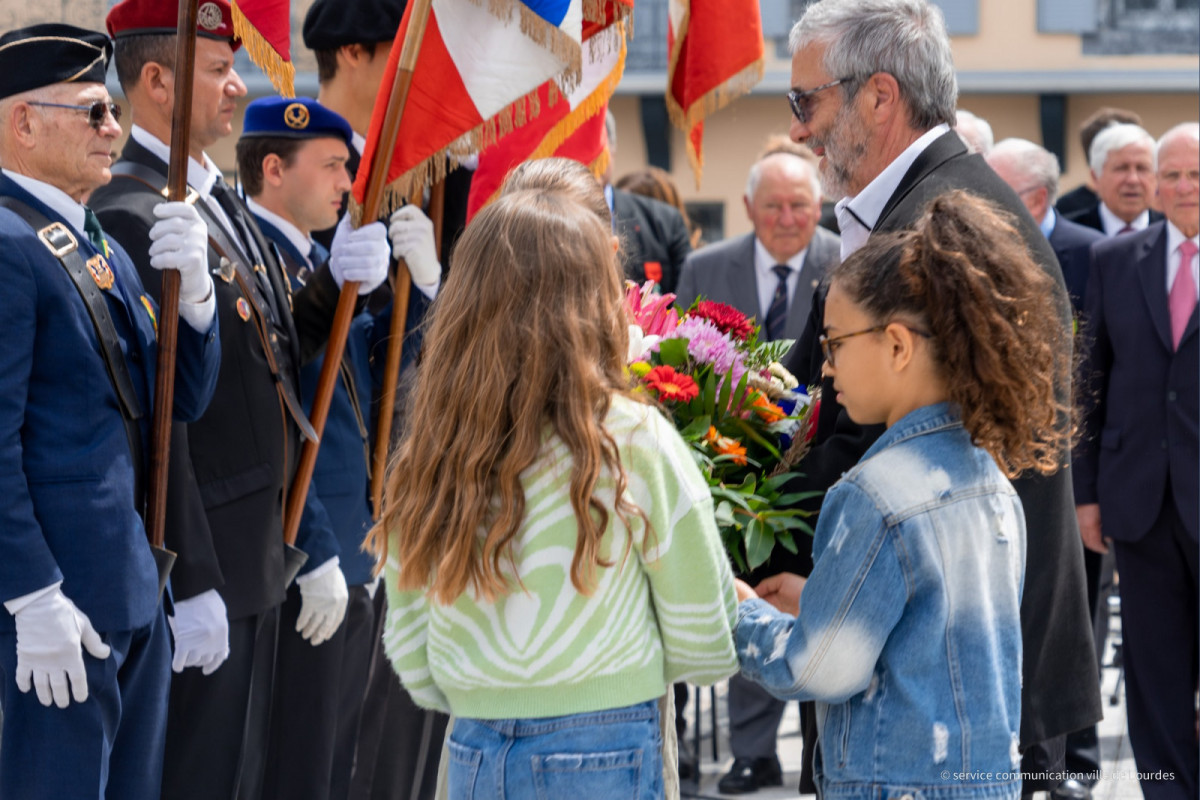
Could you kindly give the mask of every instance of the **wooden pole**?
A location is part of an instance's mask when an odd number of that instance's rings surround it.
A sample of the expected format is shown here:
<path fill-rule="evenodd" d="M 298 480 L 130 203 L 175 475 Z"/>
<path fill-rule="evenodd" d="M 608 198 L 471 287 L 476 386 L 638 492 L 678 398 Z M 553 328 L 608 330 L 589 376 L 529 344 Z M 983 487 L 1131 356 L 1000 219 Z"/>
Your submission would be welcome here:
<path fill-rule="evenodd" d="M 177 269 L 163 270 L 158 327 L 158 343 L 151 451 L 151 465 L 147 491 L 147 530 L 152 547 L 162 548 L 164 542 L 170 443 L 177 344 L 180 274 Z M 168 169 L 168 201 L 180 201 L 185 199 L 187 191 L 187 172 L 197 21 L 198 0 L 179 0 L 177 27 L 177 44 L 174 77 L 174 98 L 170 158 Z"/>
<path fill-rule="evenodd" d="M 401 261 L 398 265 L 382 388 L 377 419 L 375 444 L 372 456 L 371 491 L 373 518 L 378 520 L 381 514 L 384 484 L 402 355 L 410 290 L 407 267 Z M 430 207 L 430 216 L 434 226 L 435 252 L 440 258 L 444 205 L 445 183 L 441 180 L 435 182 L 431 190 Z M 406 279 L 400 283 L 401 275 Z"/>
<path fill-rule="evenodd" d="M 432 0 L 416 0 L 413 5 L 376 152 L 371 167 L 364 198 L 362 220 L 368 224 L 378 217 L 393 151 L 419 51 L 424 35 Z M 319 438 L 322 433 L 328 414 L 358 295 L 358 282 L 346 281 L 342 287 L 314 398 L 310 421 Z M 284 540 L 289 545 L 294 545 L 305 500 L 314 469 L 319 446 L 319 441 L 304 441 L 298 468 L 289 493 L 284 522 Z M 402 285 L 406 305 L 410 279 L 406 265 L 401 262 L 396 275 L 398 304 Z M 392 314 L 403 313 L 400 306 L 396 306 Z"/>

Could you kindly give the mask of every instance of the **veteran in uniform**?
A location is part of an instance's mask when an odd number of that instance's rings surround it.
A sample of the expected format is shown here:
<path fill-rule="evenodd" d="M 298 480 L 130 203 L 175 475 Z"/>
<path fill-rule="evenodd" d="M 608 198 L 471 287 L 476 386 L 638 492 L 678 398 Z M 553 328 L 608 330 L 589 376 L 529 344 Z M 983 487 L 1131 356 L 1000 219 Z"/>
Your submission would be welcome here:
<path fill-rule="evenodd" d="M 207 255 L 222 332 L 222 368 L 212 404 L 205 415 L 172 441 L 172 481 L 168 496 L 168 545 L 180 554 L 173 579 L 177 600 L 171 622 L 176 638 L 163 775 L 164 797 L 209 799 L 259 796 L 279 606 L 285 597 L 283 514 L 303 435 L 313 436 L 299 399 L 299 366 L 318 352 L 327 337 L 342 281 L 355 280 L 367 291 L 384 280 L 377 253 L 387 245 L 355 230 L 343 243 L 344 257 L 314 274 L 303 290 L 292 295 L 273 249 L 205 151 L 231 134 L 235 103 L 247 91 L 233 64 L 235 41 L 230 8 L 223 0 L 204 0 L 199 9 L 187 179 L 197 209 L 209 225 Z M 129 244 L 145 241 L 155 199 L 165 184 L 174 92 L 176 5 L 153 0 L 122 0 L 109 11 L 106 25 L 115 39 L 115 69 L 132 109 L 133 127 L 111 184 L 92 197 L 100 220 Z M 334 541 L 305 543 L 309 570 L 319 568 L 334 555 Z M 134 258 L 143 275 L 148 264 Z"/>
<path fill-rule="evenodd" d="M 112 47 L 107 35 L 66 25 L 47 23 L 9 32 L 0 37 L 0 313 L 5 341 L 0 353 L 0 596 L 0 692 L 4 745 L 0 752 L 0 796 L 7 798 L 157 798 L 167 714 L 170 644 L 156 569 L 141 516 L 156 354 L 156 308 L 123 246 L 102 229 L 82 199 L 109 180 L 119 112 L 103 82 Z M 212 284 L 204 260 L 205 225 L 193 208 L 156 199 L 140 254 L 155 280 L 163 267 L 182 273 L 174 417 L 185 421 L 201 416 L 216 384 L 220 355 Z"/>

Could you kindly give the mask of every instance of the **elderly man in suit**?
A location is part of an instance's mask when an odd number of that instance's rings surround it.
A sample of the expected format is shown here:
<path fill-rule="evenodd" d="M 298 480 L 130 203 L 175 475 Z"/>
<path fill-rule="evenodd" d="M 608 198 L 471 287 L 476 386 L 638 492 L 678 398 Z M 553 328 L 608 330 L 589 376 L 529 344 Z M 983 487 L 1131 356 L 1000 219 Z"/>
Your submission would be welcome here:
<path fill-rule="evenodd" d="M 1139 233 L 1107 240 L 1095 246 L 1084 312 L 1089 323 L 1083 373 L 1092 382 L 1083 397 L 1091 401 L 1073 468 L 1080 529 L 1086 547 L 1102 553 L 1112 543 L 1121 580 L 1123 645 L 1129 732 L 1146 799 L 1196 798 L 1200 771 L 1197 753 L 1195 708 L 1200 621 L 1197 608 L 1200 459 L 1200 336 L 1197 331 L 1198 239 L 1200 232 L 1200 124 L 1192 122 L 1172 128 L 1156 145 L 1158 194 L 1166 219 Z"/>
<path fill-rule="evenodd" d="M 1096 135 L 1088 155 L 1090 169 L 1098 197 L 1096 203 L 1069 216 L 1071 220 L 1111 236 L 1144 230 L 1148 225 L 1162 219 L 1162 214 L 1149 208 L 1155 189 L 1154 160 L 1154 140 L 1143 128 L 1133 124 L 1116 124 L 1104 129 Z"/>
<path fill-rule="evenodd" d="M 798 338 L 808 318 L 814 293 L 828 268 L 838 260 L 839 237 L 818 226 L 821 210 L 821 188 L 814 164 L 794 152 L 769 152 L 751 166 L 743 199 L 754 232 L 705 247 L 691 254 L 685 262 L 676 292 L 678 308 L 686 308 L 699 297 L 729 304 L 759 320 L 761 337 L 773 340 Z M 718 783 L 722 793 L 749 793 L 761 787 L 781 784 L 782 774 L 776 751 L 777 730 L 786 704 L 753 683 L 734 675 L 729 686 L 730 743 L 735 759 L 730 770 Z M 802 536 L 798 555 L 779 547 L 765 566 L 756 571 L 750 580 L 757 581 L 784 570 L 807 575 L 811 568 L 811 540 Z"/>
<path fill-rule="evenodd" d="M 111 178 L 112 146 L 121 133 L 119 113 L 103 82 L 113 47 L 106 35 L 68 25 L 46 24 L 6 32 L 0 39 L 0 232 L 0 313 L 5 342 L 0 351 L 0 625 L 0 692 L 4 746 L 0 750 L 0 797 L 38 800 L 158 797 L 172 650 L 155 566 L 143 521 L 156 357 L 156 309 L 126 251 L 82 201 Z M 192 207 L 157 199 L 149 231 L 151 278 L 167 267 L 180 270 L 178 354 L 173 414 L 183 421 L 201 416 L 213 392 L 221 359 L 212 284 L 204 258 L 205 225 Z"/>
<path fill-rule="evenodd" d="M 1070 305 L 1055 254 L 1016 194 L 978 155 L 971 155 L 952 129 L 958 87 L 942 13 L 927 0 L 822 0 L 809 6 L 792 32 L 791 138 L 807 143 L 820 157 L 823 187 L 837 197 L 843 259 L 876 232 L 902 230 L 914 222 L 931 199 L 956 188 L 974 192 L 1011 214 L 1032 255 L 1056 283 L 1063 327 L 1071 325 Z M 1021 611 L 1024 669 L 1021 742 L 1026 770 L 1037 772 L 1061 769 L 1064 735 L 1101 719 L 1098 673 L 1087 607 L 1087 595 L 1069 474 L 1064 471 L 1049 477 L 1020 477 L 1014 483 L 1026 512 L 1028 560 Z M 800 466 L 796 489 L 826 489 L 853 465 L 880 433 L 880 426 L 863 428 L 853 424 L 834 400 L 831 383 L 825 380 L 814 445 Z M 817 296 L 808 325 L 788 364 L 801 381 L 821 382 L 821 355 L 818 338 L 823 331 L 823 297 Z M 1026 789 L 1053 788 L 1051 782 L 1027 781 Z M 1070 386 L 1062 386 L 1062 397 L 1069 397 Z"/>

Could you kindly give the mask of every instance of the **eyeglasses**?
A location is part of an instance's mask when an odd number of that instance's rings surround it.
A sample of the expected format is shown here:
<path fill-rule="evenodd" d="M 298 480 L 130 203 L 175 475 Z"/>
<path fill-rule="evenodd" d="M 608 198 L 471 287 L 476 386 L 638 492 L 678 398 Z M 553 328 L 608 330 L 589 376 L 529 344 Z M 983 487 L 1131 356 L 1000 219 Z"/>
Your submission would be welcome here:
<path fill-rule="evenodd" d="M 837 346 L 844 340 L 854 337 L 884 331 L 892 322 L 845 334 L 830 338 L 822 333 L 818 338 L 825 360 L 832 366 L 836 367 L 834 355 Z M 906 326 L 912 333 L 923 338 L 932 338 L 931 333 Z"/>
<path fill-rule="evenodd" d="M 97 130 L 103 125 L 108 114 L 112 115 L 114 121 L 119 123 L 122 113 L 121 107 L 113 101 L 106 101 L 98 100 L 88 105 L 79 105 L 29 101 L 29 105 L 45 107 L 61 108 L 80 111 L 86 111 L 89 125 Z"/>
<path fill-rule="evenodd" d="M 787 93 L 787 98 L 793 114 L 801 124 L 807 124 L 811 119 L 809 112 L 809 99 L 814 95 L 826 89 L 855 80 L 853 78 L 848 77 L 835 80 L 808 90 L 799 91 L 794 88 Z"/>

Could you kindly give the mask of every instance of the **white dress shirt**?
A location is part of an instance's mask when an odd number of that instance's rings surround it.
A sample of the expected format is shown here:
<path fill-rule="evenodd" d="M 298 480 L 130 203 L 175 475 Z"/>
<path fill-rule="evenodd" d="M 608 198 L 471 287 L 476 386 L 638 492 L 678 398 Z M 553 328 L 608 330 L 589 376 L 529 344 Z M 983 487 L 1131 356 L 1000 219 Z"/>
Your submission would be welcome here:
<path fill-rule="evenodd" d="M 770 308 L 778 281 L 778 277 L 772 269 L 778 264 L 783 263 L 790 267 L 786 283 L 787 289 L 787 306 L 790 310 L 806 254 L 807 248 L 801 250 L 785 262 L 778 262 L 770 254 L 759 239 L 755 237 L 755 255 L 754 262 L 757 292 L 760 310 L 759 323 L 765 326 L 767 313 Z"/>
<path fill-rule="evenodd" d="M 1166 290 L 1169 295 L 1181 265 L 1182 255 L 1179 251 L 1180 245 L 1188 238 L 1172 223 L 1167 221 Z M 1197 290 L 1198 298 L 1200 298 L 1200 257 L 1192 255 L 1189 266 L 1192 274 L 1194 288 Z M 1189 240 L 1195 245 L 1200 244 L 1200 236 L 1192 236 Z"/>
<path fill-rule="evenodd" d="M 309 269 L 315 269 L 312 259 L 313 240 L 291 222 L 260 204 L 252 198 L 246 198 L 246 205 L 252 213 L 264 219 L 276 227 L 300 253 L 304 255 Z"/>
<path fill-rule="evenodd" d="M 1132 232 L 1137 232 L 1149 227 L 1149 211 L 1145 210 L 1131 222 L 1127 223 L 1111 211 L 1102 201 L 1099 205 L 1099 214 L 1105 235 L 1111 237 L 1116 235 L 1127 225 L 1132 228 Z"/>

